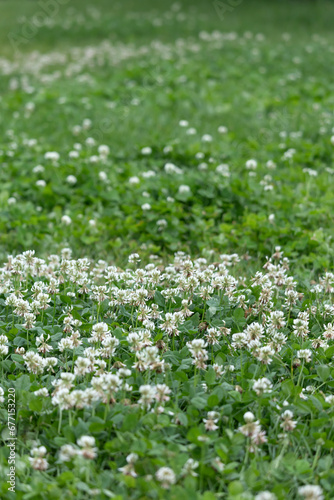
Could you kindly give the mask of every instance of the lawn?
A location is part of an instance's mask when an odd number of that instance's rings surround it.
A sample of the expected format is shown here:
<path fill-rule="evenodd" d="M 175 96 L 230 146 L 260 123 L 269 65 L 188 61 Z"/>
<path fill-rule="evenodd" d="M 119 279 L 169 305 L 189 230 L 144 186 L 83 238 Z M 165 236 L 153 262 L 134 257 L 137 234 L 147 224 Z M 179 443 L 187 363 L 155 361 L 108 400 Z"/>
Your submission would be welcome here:
<path fill-rule="evenodd" d="M 75 499 L 220 499 L 237 500 L 330 499 L 334 497 L 333 449 L 334 445 L 334 309 L 333 238 L 334 134 L 333 1 L 246 0 L 157 2 L 65 0 L 0 1 L 0 347 L 2 380 L 0 390 L 3 447 L 0 453 L 1 499 L 45 500 L 64 496 Z"/>

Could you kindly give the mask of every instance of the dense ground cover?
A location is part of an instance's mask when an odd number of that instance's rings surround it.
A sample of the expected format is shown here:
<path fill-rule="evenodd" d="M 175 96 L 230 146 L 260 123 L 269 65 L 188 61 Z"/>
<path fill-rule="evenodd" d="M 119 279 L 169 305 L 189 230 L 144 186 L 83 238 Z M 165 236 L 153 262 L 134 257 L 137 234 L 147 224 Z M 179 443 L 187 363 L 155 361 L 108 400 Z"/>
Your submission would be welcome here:
<path fill-rule="evenodd" d="M 9 438 L 7 424 L 8 389 L 16 388 L 16 494 L 7 493 L 8 483 L 2 482 L 3 498 L 44 499 L 67 495 L 71 498 L 221 498 L 269 500 L 288 498 L 334 498 L 333 452 L 333 304 L 333 185 L 334 179 L 333 66 L 334 38 L 330 21 L 334 8 L 331 2 L 198 2 L 120 3 L 56 2 L 2 2 L 0 65 L 0 173 L 1 343 L 3 440 Z M 1 473 L 7 475 L 9 448 L 1 451 Z"/>

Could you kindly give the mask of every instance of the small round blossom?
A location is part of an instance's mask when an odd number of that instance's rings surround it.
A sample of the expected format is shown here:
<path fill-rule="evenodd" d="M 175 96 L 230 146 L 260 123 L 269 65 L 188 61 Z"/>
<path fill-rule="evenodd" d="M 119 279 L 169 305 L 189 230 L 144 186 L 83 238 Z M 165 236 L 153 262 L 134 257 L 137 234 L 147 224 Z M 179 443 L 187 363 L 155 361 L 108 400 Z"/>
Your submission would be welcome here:
<path fill-rule="evenodd" d="M 259 379 L 253 383 L 253 390 L 255 391 L 257 395 L 260 395 L 264 393 L 271 393 L 272 391 L 272 384 L 266 377 Z"/>
<path fill-rule="evenodd" d="M 32 171 L 34 172 L 32 173 L 42 173 L 46 170 L 45 169 L 42 165 L 38 165 L 34 167 Z"/>
<path fill-rule="evenodd" d="M 156 473 L 156 479 L 160 482 L 162 487 L 165 489 L 169 489 L 172 485 L 176 483 L 176 476 L 174 472 L 171 468 L 167 467 L 161 467 Z"/>
<path fill-rule="evenodd" d="M 189 194 L 190 192 L 190 187 L 186 185 L 180 185 L 178 191 L 179 194 Z"/>
<path fill-rule="evenodd" d="M 31 465 L 33 469 L 43 471 L 47 469 L 49 465 L 47 461 L 44 457 L 46 455 L 47 451 L 45 447 L 43 446 L 39 446 L 41 447 L 36 447 L 31 450 L 31 457 L 28 457 Z"/>
<path fill-rule="evenodd" d="M 285 412 L 281 414 L 281 417 L 283 421 L 280 425 L 283 430 L 286 431 L 293 431 L 297 424 L 297 422 L 293 420 L 293 414 L 290 410 L 286 410 Z"/>
<path fill-rule="evenodd" d="M 189 458 L 184 465 L 182 469 L 182 475 L 189 475 L 193 477 L 197 477 L 198 475 L 199 474 L 194 471 L 199 467 L 199 462 L 198 462 L 191 458 Z"/>
<path fill-rule="evenodd" d="M 251 159 L 247 160 L 245 165 L 246 167 L 246 169 L 251 170 L 255 170 L 257 167 L 257 161 L 254 159 Z"/>
<path fill-rule="evenodd" d="M 59 153 L 58 152 L 50 151 L 45 153 L 44 157 L 46 160 L 50 160 L 54 162 L 58 161 L 60 157 Z"/>
<path fill-rule="evenodd" d="M 73 185 L 77 183 L 77 179 L 74 175 L 71 175 L 67 176 L 66 180 L 69 184 Z"/>
<path fill-rule="evenodd" d="M 97 457 L 97 449 L 95 446 L 95 438 L 91 436 L 87 436 L 85 435 L 80 437 L 77 441 L 78 446 L 81 448 L 79 454 L 85 458 L 91 460 Z"/>
<path fill-rule="evenodd" d="M 152 152 L 152 148 L 150 147 L 145 147 L 141 149 L 141 153 L 144 155 L 150 155 Z"/>
<path fill-rule="evenodd" d="M 254 500 L 275 500 L 277 499 L 276 495 L 268 491 L 262 491 L 255 496 Z"/>
<path fill-rule="evenodd" d="M 168 224 L 166 220 L 164 219 L 159 219 L 156 223 L 156 224 L 159 228 L 160 229 L 161 229 L 165 228 Z"/>
<path fill-rule="evenodd" d="M 244 415 L 244 419 L 246 423 L 250 423 L 254 421 L 255 419 L 255 417 L 253 413 L 251 412 L 246 412 Z"/>
<path fill-rule="evenodd" d="M 98 148 L 98 153 L 102 156 L 108 156 L 110 152 L 110 150 L 109 146 L 105 145 L 100 145 Z"/>
<path fill-rule="evenodd" d="M 78 450 L 71 445 L 70 444 L 68 445 L 63 445 L 60 449 L 59 456 L 59 460 L 63 462 L 68 462 L 72 460 L 78 453 Z"/>
<path fill-rule="evenodd" d="M 312 357 L 312 351 L 309 349 L 300 349 L 297 353 L 298 360 L 299 359 L 303 360 L 307 363 L 311 361 Z"/>
<path fill-rule="evenodd" d="M 98 175 L 99 179 L 104 182 L 107 180 L 107 176 L 106 172 L 102 171 L 100 171 Z"/>
<path fill-rule="evenodd" d="M 298 490 L 298 494 L 304 498 L 306 500 L 323 500 L 324 498 L 323 492 L 321 487 L 317 485 L 304 485 L 306 486 L 299 487 Z"/>

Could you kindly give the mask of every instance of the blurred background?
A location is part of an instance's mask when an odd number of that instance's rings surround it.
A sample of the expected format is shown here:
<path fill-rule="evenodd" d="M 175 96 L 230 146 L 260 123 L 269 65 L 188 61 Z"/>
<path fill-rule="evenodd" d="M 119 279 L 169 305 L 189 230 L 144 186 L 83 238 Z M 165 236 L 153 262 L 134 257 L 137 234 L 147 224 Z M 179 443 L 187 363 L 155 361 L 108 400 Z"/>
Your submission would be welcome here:
<path fill-rule="evenodd" d="M 197 34 L 199 30 L 249 30 L 262 32 L 271 36 L 284 30 L 297 32 L 299 36 L 308 35 L 310 31 L 332 33 L 334 13 L 334 2 L 327 0 L 182 0 L 175 2 L 164 0 L 155 1 L 149 0 L 111 0 L 0 0 L 0 53 L 8 53 L 11 49 L 10 39 L 24 35 L 30 38 L 29 43 L 20 45 L 28 50 L 36 48 L 40 50 L 76 43 L 90 43 L 102 39 L 143 42 L 155 38 L 164 41 Z M 171 10 L 179 14 L 175 17 L 171 15 Z"/>

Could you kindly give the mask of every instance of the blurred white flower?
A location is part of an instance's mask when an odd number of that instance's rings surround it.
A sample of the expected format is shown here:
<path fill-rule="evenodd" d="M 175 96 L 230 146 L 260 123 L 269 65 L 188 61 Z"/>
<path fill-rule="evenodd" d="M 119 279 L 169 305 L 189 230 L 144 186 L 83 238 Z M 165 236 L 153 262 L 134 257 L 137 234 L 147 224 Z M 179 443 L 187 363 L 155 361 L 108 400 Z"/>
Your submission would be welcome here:
<path fill-rule="evenodd" d="M 152 151 L 151 147 L 145 147 L 141 149 L 141 153 L 144 155 L 149 155 L 153 152 Z"/>
<path fill-rule="evenodd" d="M 50 151 L 45 153 L 44 157 L 46 160 L 50 160 L 54 162 L 58 161 L 60 157 L 59 153 L 58 152 Z"/>
<path fill-rule="evenodd" d="M 70 225 L 72 223 L 72 219 L 67 215 L 63 215 L 61 219 L 61 222 L 66 225 Z"/>
<path fill-rule="evenodd" d="M 69 175 L 66 179 L 66 180 L 69 184 L 73 185 L 77 183 L 77 178 L 73 175 Z"/>

